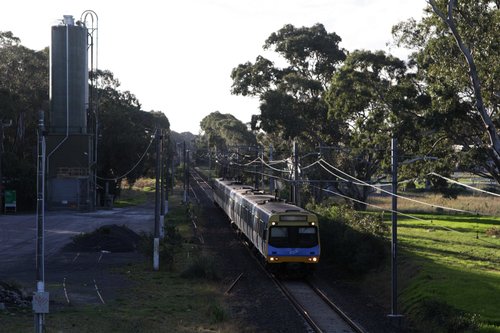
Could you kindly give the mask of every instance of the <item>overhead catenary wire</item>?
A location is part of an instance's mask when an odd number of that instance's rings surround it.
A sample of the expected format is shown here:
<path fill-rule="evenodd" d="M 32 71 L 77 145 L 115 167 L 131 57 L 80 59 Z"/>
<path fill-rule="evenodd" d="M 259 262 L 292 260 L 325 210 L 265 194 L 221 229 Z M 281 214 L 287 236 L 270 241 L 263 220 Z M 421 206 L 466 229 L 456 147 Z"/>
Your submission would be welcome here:
<path fill-rule="evenodd" d="M 347 182 L 362 186 L 367 186 L 378 189 L 382 192 L 390 195 L 394 195 L 392 192 L 381 189 L 376 185 L 365 182 L 341 170 L 336 168 L 322 158 L 321 158 L 307 166 L 307 168 L 318 164 L 331 174 L 345 182 Z M 424 202 L 396 194 L 395 196 L 402 199 L 428 206 L 474 215 L 481 215 L 477 212 L 474 212 L 437 205 Z M 342 194 L 340 193 L 312 185 L 310 186 L 335 195 L 351 201 L 356 202 L 385 211 L 395 212 L 391 209 L 388 209 L 359 200 Z M 433 223 L 433 220 L 424 219 L 408 214 L 397 211 L 395 213 L 408 218 L 427 223 Z M 245 171 L 249 173 L 259 174 L 280 179 L 286 182 L 290 182 L 291 180 L 277 176 L 250 170 Z M 460 234 L 464 234 L 466 233 L 444 226 L 435 226 L 441 229 Z M 498 247 L 498 245 L 481 238 L 475 238 L 478 240 L 491 246 Z M 339 173 L 355 181 L 355 182 L 343 177 L 336 173 L 326 168 L 322 163 L 322 162 Z M 307 180 L 303 181 L 311 183 L 312 181 Z M 286 170 L 282 172 L 289 171 Z"/>
<path fill-rule="evenodd" d="M 420 221 L 427 223 L 433 223 L 432 218 L 431 220 L 420 218 L 415 216 L 390 209 L 386 209 L 382 207 L 347 196 L 334 191 L 315 186 L 312 186 L 323 191 L 328 192 L 346 199 L 372 207 L 382 210 L 396 213 L 397 214 L 412 219 Z M 465 235 L 465 233 L 445 226 L 439 225 L 433 225 L 439 228 L 452 232 L 460 234 Z M 476 239 L 482 242 L 493 246 L 494 247 L 498 247 L 498 245 L 494 243 L 488 241 L 481 238 L 476 237 Z"/>
<path fill-rule="evenodd" d="M 147 147 L 142 155 L 135 165 L 132 168 L 122 175 L 117 177 L 111 178 L 106 178 L 98 176 L 97 177 L 98 179 L 108 181 L 116 181 L 125 177 L 133 171 L 139 164 L 142 160 L 143 160 L 152 144 L 155 139 L 155 137 L 153 136 Z"/>
<path fill-rule="evenodd" d="M 369 187 L 376 188 L 385 193 L 398 198 L 428 206 L 436 208 L 440 208 L 446 210 L 454 211 L 474 215 L 479 215 L 479 213 L 455 208 L 438 205 L 432 204 L 418 200 L 403 196 L 399 195 L 383 189 L 382 188 L 378 188 L 373 185 L 363 181 L 353 176 L 352 176 L 337 168 L 322 159 L 324 163 L 334 170 Z"/>
<path fill-rule="evenodd" d="M 431 175 L 433 175 L 439 177 L 448 181 L 449 182 L 463 186 L 472 190 L 484 193 L 491 195 L 500 197 L 500 194 L 484 190 L 465 184 L 454 180 L 436 173 L 434 172 L 432 172 L 428 174 Z"/>
<path fill-rule="evenodd" d="M 331 193 L 337 196 L 359 203 L 385 211 L 394 212 L 400 215 L 413 219 L 427 222 L 428 220 L 417 217 L 404 213 L 390 209 L 385 209 L 387 208 L 382 207 L 359 200 L 339 193 L 331 190 L 326 189 L 316 186 L 311 186 L 325 192 Z"/>
<path fill-rule="evenodd" d="M 376 184 L 371 184 L 355 177 L 335 167 L 322 158 L 321 158 L 316 161 L 306 166 L 301 168 L 303 170 L 311 167 L 315 165 L 320 165 L 323 169 L 344 182 L 350 183 L 361 186 L 367 186 L 375 189 L 392 196 L 405 200 L 413 202 L 435 208 L 451 211 L 474 215 L 481 215 L 477 212 L 460 209 L 439 205 L 429 203 L 404 196 L 382 189 L 384 185 Z M 270 169 L 280 172 L 290 172 L 286 169 L 278 169 L 270 167 L 266 162 L 259 157 L 246 164 L 242 164 L 232 163 L 241 166 L 247 166 L 260 161 Z M 470 188 L 498 196 L 500 195 L 482 190 L 472 187 Z M 445 178 L 448 180 L 446 177 L 436 174 L 436 176 L 440 176 Z M 330 169 L 326 167 L 323 163 L 326 164 Z M 465 184 L 460 183 L 458 184 L 466 186 Z M 349 178 L 342 177 L 341 175 L 348 177 Z M 304 181 L 308 183 L 312 181 Z M 332 169 L 337 172 L 332 172 Z M 267 174 L 261 173 L 265 176 Z M 247 171 L 254 173 L 253 171 Z M 387 184 L 388 187 L 391 184 Z M 285 179 L 283 180 L 290 181 Z"/>

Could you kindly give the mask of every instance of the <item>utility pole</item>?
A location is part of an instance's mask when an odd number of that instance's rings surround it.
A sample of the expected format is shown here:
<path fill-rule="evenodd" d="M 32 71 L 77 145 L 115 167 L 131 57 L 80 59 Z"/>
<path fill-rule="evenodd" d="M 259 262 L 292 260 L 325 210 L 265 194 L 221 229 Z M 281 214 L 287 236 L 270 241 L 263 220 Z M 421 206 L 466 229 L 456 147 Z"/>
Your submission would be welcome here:
<path fill-rule="evenodd" d="M 257 166 L 258 165 L 254 164 L 254 181 L 255 187 L 258 191 L 259 187 L 259 176 L 257 172 Z M 257 146 L 256 149 L 256 160 L 259 157 L 260 153 L 259 146 Z"/>
<path fill-rule="evenodd" d="M 168 203 L 169 191 L 169 184 L 168 180 L 169 176 L 169 168 L 170 162 L 169 164 L 170 154 L 170 134 L 168 137 L 165 135 L 166 137 L 165 144 L 163 148 L 164 160 L 164 165 L 165 183 L 164 181 L 165 194 L 164 211 L 161 213 L 165 215 L 168 213 L 169 209 Z"/>
<path fill-rule="evenodd" d="M 37 184 L 37 217 L 36 266 L 36 276 L 37 290 L 34 294 L 32 304 L 35 315 L 35 333 L 41 333 L 45 331 L 45 314 L 49 312 L 49 293 L 45 291 L 44 247 L 44 194 L 45 190 L 44 186 L 45 180 L 45 140 L 44 115 L 42 110 L 39 113 L 38 139 Z"/>
<path fill-rule="evenodd" d="M 398 159 L 398 154 L 397 139 L 392 137 L 391 146 L 392 177 L 392 212 L 391 216 L 392 224 L 392 236 L 391 243 L 392 255 L 391 266 L 392 270 L 391 301 L 391 314 L 388 316 L 392 318 L 400 319 L 402 316 L 398 314 L 397 305 L 397 290 L 398 292 L 397 284 L 398 286 L 397 279 L 398 276 L 397 271 L 397 189 L 398 181 L 397 183 Z"/>
<path fill-rule="evenodd" d="M 217 168 L 218 152 L 217 146 L 215 146 L 214 151 L 215 160 L 214 167 L 215 177 L 221 177 L 221 167 Z"/>
<path fill-rule="evenodd" d="M 186 204 L 189 204 L 189 191 L 190 187 L 189 180 L 190 159 L 190 150 L 187 150 L 186 153 L 187 162 L 186 173 Z"/>
<path fill-rule="evenodd" d="M 160 155 L 161 147 L 161 136 L 158 127 L 155 131 L 156 155 L 156 167 L 155 200 L 155 215 L 154 236 L 153 269 L 157 272 L 159 269 L 159 249 L 160 227 L 160 173 L 161 159 Z"/>
<path fill-rule="evenodd" d="M 207 144 L 207 148 L 209 163 L 208 178 L 210 182 L 211 179 L 211 168 L 212 166 L 210 145 L 210 141 L 208 140 Z"/>
<path fill-rule="evenodd" d="M 275 188 L 275 179 L 274 177 L 270 177 L 269 180 L 269 185 L 270 193 L 273 194 L 274 194 Z M 272 162 L 273 160 L 273 146 L 274 145 L 270 144 L 269 151 L 269 161 Z"/>
<path fill-rule="evenodd" d="M 184 173 L 183 177 L 184 183 L 183 181 L 184 192 L 183 194 L 184 202 L 187 203 L 187 178 L 186 159 L 186 143 L 184 140 L 183 147 L 183 159 L 184 167 L 183 169 Z"/>
<path fill-rule="evenodd" d="M 260 171 L 261 175 L 260 180 L 261 188 L 264 188 L 264 146 L 259 146 L 260 150 L 261 165 L 261 169 Z"/>
<path fill-rule="evenodd" d="M 2 166 L 3 158 L 2 158 L 4 150 L 3 140 L 4 138 L 4 134 L 3 127 L 4 129 L 3 119 L 0 119 L 0 215 L 4 208 L 4 190 L 3 183 Z"/>
<path fill-rule="evenodd" d="M 236 179 L 237 181 L 241 181 L 240 176 L 241 167 L 240 164 L 240 149 L 238 145 L 237 150 L 237 160 L 236 175 Z"/>
<path fill-rule="evenodd" d="M 160 187 L 161 191 L 160 208 L 160 212 L 159 216 L 160 220 L 160 234 L 159 232 L 160 239 L 164 239 L 164 225 L 165 203 L 165 163 L 163 158 L 164 154 L 164 130 L 160 128 L 160 152 L 159 156 L 160 164 Z"/>
<path fill-rule="evenodd" d="M 10 127 L 12 123 L 11 119 L 8 123 L 4 123 L 2 118 L 1 120 L 0 118 L 0 214 L 4 208 L 4 193 L 5 193 L 3 185 L 2 163 L 3 160 L 2 157 L 4 150 L 3 140 L 4 138 L 4 127 Z"/>
<path fill-rule="evenodd" d="M 175 185 L 175 156 L 178 156 L 177 151 L 177 143 L 178 142 L 174 141 L 174 145 L 172 147 L 173 150 L 171 152 L 171 182 L 172 190 L 174 189 Z"/>
<path fill-rule="evenodd" d="M 297 143 L 295 140 L 293 143 L 293 173 L 292 178 L 293 176 L 292 201 L 293 203 L 298 206 L 300 205 L 299 190 L 299 173 L 298 169 L 299 163 L 298 148 Z"/>

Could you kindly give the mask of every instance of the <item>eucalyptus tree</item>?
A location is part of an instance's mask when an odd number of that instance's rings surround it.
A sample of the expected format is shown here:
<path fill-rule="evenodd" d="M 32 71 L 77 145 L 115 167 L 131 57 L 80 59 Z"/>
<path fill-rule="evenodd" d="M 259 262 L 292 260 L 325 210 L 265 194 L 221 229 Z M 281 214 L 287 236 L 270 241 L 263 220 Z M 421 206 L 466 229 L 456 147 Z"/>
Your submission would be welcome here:
<path fill-rule="evenodd" d="M 425 15 L 421 21 L 410 20 L 400 23 L 392 29 L 397 44 L 414 49 L 412 59 L 418 66 L 417 76 L 425 85 L 432 100 L 432 104 L 425 116 L 429 128 L 436 139 L 435 144 L 444 139 L 459 152 L 461 166 L 478 174 L 492 178 L 500 183 L 500 142 L 499 135 L 500 117 L 499 113 L 500 91 L 500 27 L 499 2 L 494 0 L 461 1 L 451 0 L 429 0 Z"/>
<path fill-rule="evenodd" d="M 331 77 L 341 63 L 345 58 L 345 51 L 338 46 L 342 39 L 334 32 L 328 33 L 322 24 L 316 24 L 311 27 L 296 27 L 288 24 L 268 37 L 263 46 L 264 50 L 274 50 L 284 61 L 284 66 L 280 67 L 271 61 L 259 55 L 254 63 L 248 62 L 239 65 L 232 70 L 231 77 L 233 81 L 231 92 L 238 95 L 249 96 L 257 96 L 260 100 L 260 114 L 254 115 L 251 124 L 253 129 L 260 129 L 268 133 L 275 133 L 285 140 L 298 138 L 306 145 L 314 146 L 322 142 L 330 142 L 333 134 L 337 132 L 334 123 L 327 121 L 327 107 L 323 99 L 323 95 L 330 83 Z"/>
<path fill-rule="evenodd" d="M 116 193 L 120 188 L 119 180 L 123 175 L 131 183 L 141 176 L 146 176 L 154 170 L 154 146 L 152 142 L 156 128 L 169 130 L 169 121 L 163 112 L 146 112 L 141 110 L 141 105 L 137 98 L 129 91 L 120 91 L 120 81 L 115 78 L 112 72 L 105 70 L 100 70 L 93 74 L 98 85 L 99 105 L 99 119 L 98 162 L 98 179 L 102 186 L 107 181 L 112 183 L 112 192 Z"/>
<path fill-rule="evenodd" d="M 423 124 L 420 119 L 428 103 L 428 97 L 421 92 L 417 83 L 404 61 L 380 51 L 375 52 L 358 50 L 349 54 L 343 65 L 333 77 L 325 99 L 329 107 L 329 121 L 336 123 L 340 130 L 337 150 L 332 158 L 337 167 L 354 178 L 335 171 L 338 181 L 333 185 L 337 191 L 344 195 L 357 200 L 352 202 L 357 209 L 363 209 L 367 198 L 372 188 L 368 186 L 363 186 L 362 183 L 375 183 L 385 178 L 388 173 L 390 162 L 390 145 L 392 137 L 398 138 L 407 150 L 414 151 L 425 135 L 421 130 Z"/>
<path fill-rule="evenodd" d="M 36 189 L 35 177 L 36 169 L 36 146 L 36 137 L 38 121 L 38 112 L 42 110 L 47 111 L 48 103 L 48 49 L 37 51 L 27 48 L 21 44 L 21 40 L 10 32 L 0 32 L 0 120 L 3 130 L 1 144 L 3 148 L 2 158 L 3 162 L 2 177 L 9 182 L 8 186 L 13 187 L 17 190 L 20 209 L 31 208 L 37 199 L 32 196 Z"/>
<path fill-rule="evenodd" d="M 231 114 L 223 114 L 218 111 L 215 111 L 204 117 L 200 123 L 200 127 L 202 132 L 202 139 L 210 148 L 216 148 L 220 151 L 226 150 L 232 146 L 256 146 L 257 142 L 254 134 L 250 131 L 248 129 L 246 125 Z"/>
<path fill-rule="evenodd" d="M 216 160 L 219 164 L 218 168 L 220 174 L 227 176 L 229 171 L 229 167 L 231 160 L 231 156 L 235 157 L 233 163 L 239 161 L 244 161 L 238 155 L 241 149 L 241 156 L 248 155 L 247 152 L 253 157 L 257 151 L 257 141 L 255 135 L 248 128 L 245 124 L 230 114 L 223 114 L 218 111 L 215 111 L 204 117 L 200 123 L 201 133 L 200 144 L 199 151 L 206 151 L 207 147 L 209 149 L 208 154 L 212 155 L 217 151 Z"/>

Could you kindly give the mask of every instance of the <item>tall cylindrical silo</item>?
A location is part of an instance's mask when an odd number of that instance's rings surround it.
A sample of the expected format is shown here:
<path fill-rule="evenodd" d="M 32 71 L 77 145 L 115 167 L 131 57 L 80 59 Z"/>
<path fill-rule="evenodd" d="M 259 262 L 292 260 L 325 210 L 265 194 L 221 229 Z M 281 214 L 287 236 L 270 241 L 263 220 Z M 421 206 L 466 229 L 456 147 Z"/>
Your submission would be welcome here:
<path fill-rule="evenodd" d="M 51 66 L 50 73 L 51 77 L 50 92 L 51 105 L 50 120 L 50 132 L 55 133 L 87 133 L 88 82 L 87 29 L 81 24 L 75 24 L 72 16 L 64 16 L 64 20 L 58 25 L 52 26 Z"/>

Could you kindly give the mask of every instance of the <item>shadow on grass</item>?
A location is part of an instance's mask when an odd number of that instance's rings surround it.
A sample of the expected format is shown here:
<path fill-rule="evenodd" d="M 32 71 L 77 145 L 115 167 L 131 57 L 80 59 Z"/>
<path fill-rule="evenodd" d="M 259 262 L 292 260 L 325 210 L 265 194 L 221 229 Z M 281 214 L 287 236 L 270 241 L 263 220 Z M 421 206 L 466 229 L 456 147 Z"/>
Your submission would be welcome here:
<path fill-rule="evenodd" d="M 402 297 L 404 310 L 423 331 L 456 332 L 474 331 L 483 332 L 478 327 L 488 325 L 497 327 L 500 333 L 500 319 L 497 312 L 500 307 L 500 277 L 498 272 L 494 272 L 468 269 L 464 267 L 462 270 L 447 267 L 423 257 L 415 257 L 422 269 L 419 273 L 402 293 Z"/>

